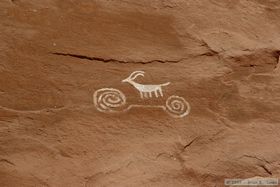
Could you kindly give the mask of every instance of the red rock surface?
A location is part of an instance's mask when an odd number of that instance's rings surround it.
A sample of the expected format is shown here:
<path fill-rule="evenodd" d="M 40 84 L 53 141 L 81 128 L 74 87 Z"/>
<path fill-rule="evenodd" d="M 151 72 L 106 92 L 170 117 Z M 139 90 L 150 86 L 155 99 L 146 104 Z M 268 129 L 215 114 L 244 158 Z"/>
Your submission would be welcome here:
<path fill-rule="evenodd" d="M 6 187 L 23 186 L 48 186 L 52 187 L 69 186 L 77 187 L 106 186 L 212 186 L 224 186 L 224 178 L 242 178 L 265 177 L 280 178 L 280 69 L 279 65 L 280 45 L 280 2 L 276 0 L 144 0 L 136 1 L 116 0 L 0 0 L 0 182 L 0 186 Z M 98 112 L 93 103 L 93 93 L 98 89 L 107 87 L 119 89 L 126 94 L 128 103 L 139 103 L 150 104 L 148 100 L 141 100 L 136 89 L 120 81 L 136 70 L 146 71 L 146 76 L 137 80 L 147 83 L 155 83 L 172 82 L 164 91 L 165 96 L 156 102 L 164 102 L 169 95 L 177 95 L 185 98 L 190 104 L 192 109 L 188 116 L 181 118 L 172 118 L 161 109 L 151 108 L 135 108 L 123 113 L 110 114 Z"/>

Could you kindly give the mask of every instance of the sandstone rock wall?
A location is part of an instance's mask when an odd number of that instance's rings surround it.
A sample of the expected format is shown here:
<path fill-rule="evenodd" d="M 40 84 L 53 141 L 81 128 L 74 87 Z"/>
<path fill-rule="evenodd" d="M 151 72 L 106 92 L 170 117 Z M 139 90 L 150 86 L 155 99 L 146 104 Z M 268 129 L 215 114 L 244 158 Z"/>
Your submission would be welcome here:
<path fill-rule="evenodd" d="M 49 186 L 53 187 L 64 186 L 82 187 L 103 186 L 224 186 L 224 178 L 280 177 L 280 69 L 279 65 L 280 45 L 280 2 L 276 0 L 143 0 L 136 1 L 118 0 L 0 0 L 0 186 Z M 160 108 L 133 108 L 126 112 L 110 114 L 99 112 L 93 104 L 93 93 L 103 87 L 120 89 L 126 96 L 129 104 L 153 104 L 164 103 L 168 96 L 177 95 L 186 99 L 191 106 L 190 114 L 182 118 L 173 118 Z M 145 71 L 145 76 L 136 80 L 144 84 L 171 82 L 164 90 L 164 96 L 154 101 L 147 99 L 141 100 L 137 91 L 130 84 L 120 82 L 135 70 Z"/>

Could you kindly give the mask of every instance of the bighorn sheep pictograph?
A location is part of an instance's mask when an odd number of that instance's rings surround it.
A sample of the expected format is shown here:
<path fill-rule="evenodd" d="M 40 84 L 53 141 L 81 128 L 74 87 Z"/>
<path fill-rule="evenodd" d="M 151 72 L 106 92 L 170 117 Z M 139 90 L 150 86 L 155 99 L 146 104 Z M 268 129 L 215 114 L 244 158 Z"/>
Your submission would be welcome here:
<path fill-rule="evenodd" d="M 129 83 L 136 88 L 139 92 L 142 99 L 145 97 L 146 98 L 152 98 L 153 96 L 152 92 L 153 93 L 154 93 L 157 98 L 160 94 L 160 96 L 163 97 L 162 87 L 170 84 L 170 82 L 165 83 L 156 85 L 148 85 L 140 84 L 134 81 L 138 76 L 143 76 L 144 78 L 144 71 L 135 71 L 131 73 L 129 77 L 121 81 Z"/>
<path fill-rule="evenodd" d="M 167 112 L 171 116 L 177 118 L 181 118 L 189 114 L 191 108 L 189 103 L 182 97 L 176 95 L 172 95 L 167 98 L 164 104 L 159 105 L 139 104 L 131 104 L 127 105 L 127 101 L 126 97 L 123 92 L 117 89 L 113 88 L 102 88 L 95 91 L 93 95 L 93 102 L 97 110 L 101 112 L 107 113 L 122 112 L 126 112 L 133 108 L 143 107 L 146 108 L 160 108 Z M 144 76 L 145 71 L 135 71 L 129 75 L 131 76 L 121 81 L 126 82 L 130 84 L 137 89 L 140 93 L 141 98 L 152 98 L 154 94 L 156 97 L 163 96 L 162 87 L 170 84 L 170 82 L 164 83 L 165 84 L 149 85 L 141 84 L 134 81 L 138 76 Z M 157 100 L 160 101 L 162 100 Z"/>

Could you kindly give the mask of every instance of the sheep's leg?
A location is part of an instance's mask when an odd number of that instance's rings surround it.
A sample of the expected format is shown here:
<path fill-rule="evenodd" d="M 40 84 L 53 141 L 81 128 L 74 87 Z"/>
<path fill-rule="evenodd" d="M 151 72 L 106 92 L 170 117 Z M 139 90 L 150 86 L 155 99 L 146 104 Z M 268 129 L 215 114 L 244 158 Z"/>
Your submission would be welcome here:
<path fill-rule="evenodd" d="M 157 88 L 154 92 L 156 97 L 158 98 L 158 90 Z"/>
<path fill-rule="evenodd" d="M 149 92 L 149 97 L 152 98 L 152 92 Z"/>
<path fill-rule="evenodd" d="M 147 98 L 148 94 L 147 96 L 147 92 L 144 92 L 144 97 Z"/>
<path fill-rule="evenodd" d="M 143 92 L 140 92 L 140 96 L 142 100 L 143 98 Z"/>
<path fill-rule="evenodd" d="M 161 97 L 163 97 L 163 93 L 161 88 L 159 88 L 159 92 Z"/>

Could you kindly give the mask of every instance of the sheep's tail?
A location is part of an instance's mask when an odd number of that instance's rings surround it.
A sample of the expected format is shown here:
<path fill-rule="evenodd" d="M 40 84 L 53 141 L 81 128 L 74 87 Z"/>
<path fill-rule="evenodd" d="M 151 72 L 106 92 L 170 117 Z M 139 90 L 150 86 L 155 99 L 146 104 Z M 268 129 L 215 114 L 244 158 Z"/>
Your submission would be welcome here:
<path fill-rule="evenodd" d="M 166 86 L 170 84 L 170 82 L 166 82 L 168 83 L 161 84 L 161 86 Z"/>

